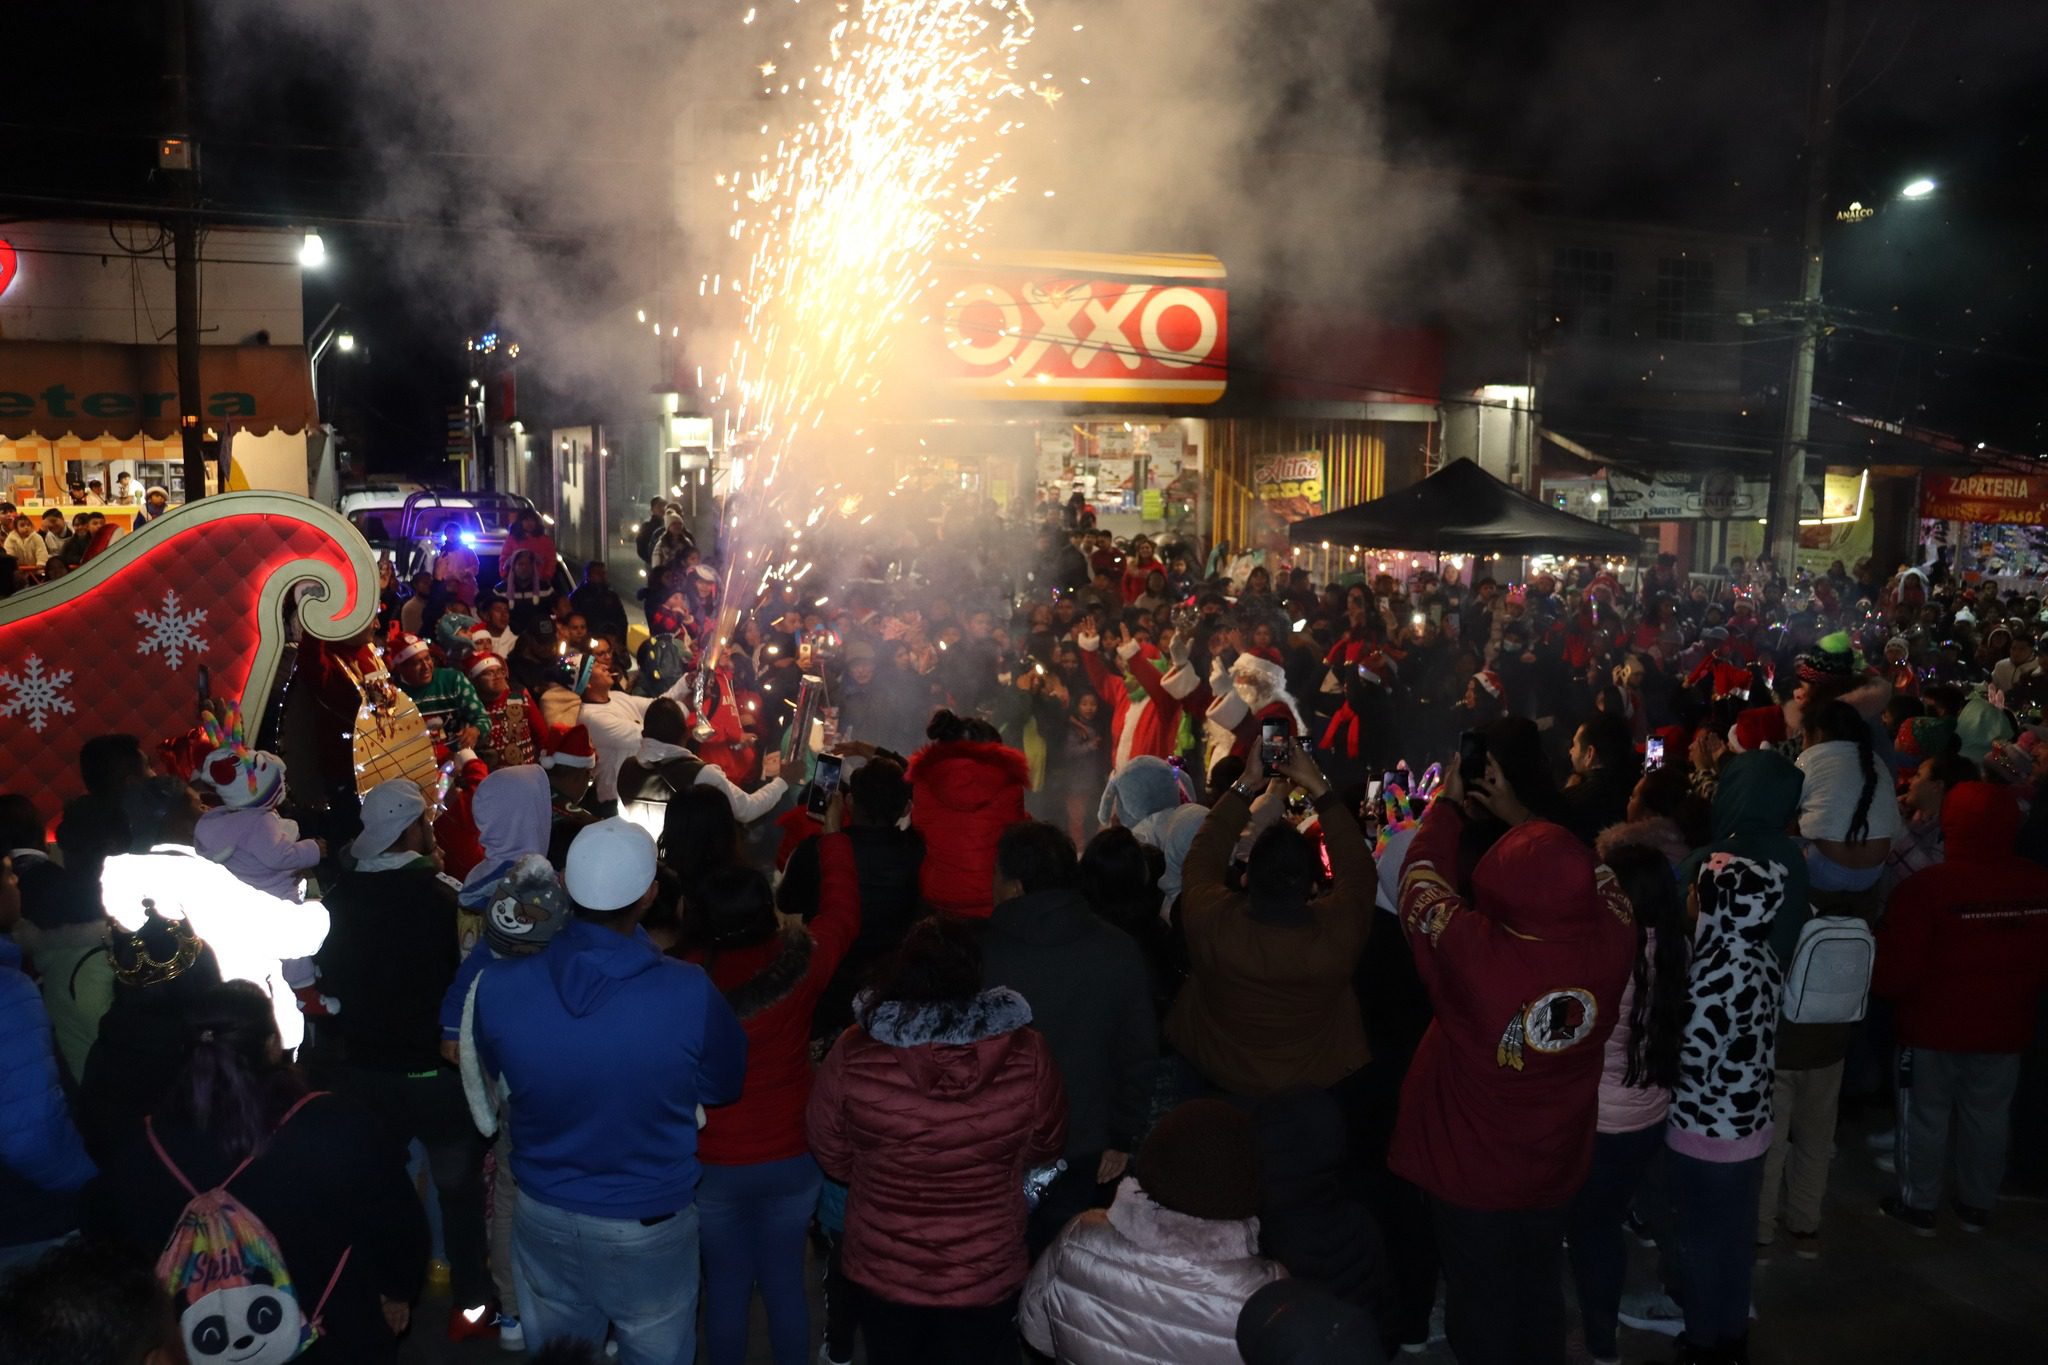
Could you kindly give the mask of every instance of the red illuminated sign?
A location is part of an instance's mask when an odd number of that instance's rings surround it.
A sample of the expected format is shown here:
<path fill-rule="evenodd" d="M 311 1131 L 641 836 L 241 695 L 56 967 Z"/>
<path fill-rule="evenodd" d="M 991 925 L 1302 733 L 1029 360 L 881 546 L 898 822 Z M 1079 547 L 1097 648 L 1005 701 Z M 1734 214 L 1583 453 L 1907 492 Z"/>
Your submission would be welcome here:
<path fill-rule="evenodd" d="M 18 256 L 15 248 L 4 239 L 0 239 L 0 296 L 4 296 L 12 285 L 18 270 Z"/>
<path fill-rule="evenodd" d="M 1119 256 L 1088 253 L 1029 253 L 947 273 L 942 285 L 948 388 L 959 396 L 996 400 L 1207 405 L 1220 399 L 1227 383 L 1228 303 L 1221 262 L 1206 256 Z"/>

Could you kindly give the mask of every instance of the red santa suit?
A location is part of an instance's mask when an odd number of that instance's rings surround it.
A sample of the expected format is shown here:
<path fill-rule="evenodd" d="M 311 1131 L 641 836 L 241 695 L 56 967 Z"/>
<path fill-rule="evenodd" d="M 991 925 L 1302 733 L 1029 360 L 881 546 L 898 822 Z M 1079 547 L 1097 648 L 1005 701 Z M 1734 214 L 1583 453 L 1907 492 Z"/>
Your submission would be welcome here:
<path fill-rule="evenodd" d="M 1267 721 L 1283 721 L 1290 739 L 1305 735 L 1308 728 L 1286 686 L 1284 670 L 1276 659 L 1252 653 L 1240 654 L 1225 675 L 1218 660 L 1213 669 L 1209 685 L 1215 698 L 1205 715 L 1206 763 L 1210 769 L 1227 755 L 1247 757 Z"/>

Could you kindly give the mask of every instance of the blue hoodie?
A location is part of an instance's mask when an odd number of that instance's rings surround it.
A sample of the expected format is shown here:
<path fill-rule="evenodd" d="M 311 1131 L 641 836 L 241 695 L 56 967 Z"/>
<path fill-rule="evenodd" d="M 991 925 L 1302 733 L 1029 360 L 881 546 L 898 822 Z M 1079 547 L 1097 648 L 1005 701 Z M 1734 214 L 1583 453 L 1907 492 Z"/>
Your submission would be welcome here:
<path fill-rule="evenodd" d="M 623 1220 L 671 1215 L 692 1205 L 698 1181 L 696 1107 L 731 1103 L 742 1091 L 748 1043 L 736 1016 L 699 967 L 663 957 L 641 930 L 627 936 L 576 918 L 537 955 L 494 962 L 479 978 L 474 1033 L 480 1060 L 489 1073 L 504 1078 L 509 1094 L 513 1168 L 523 1193 L 570 1212 Z"/>

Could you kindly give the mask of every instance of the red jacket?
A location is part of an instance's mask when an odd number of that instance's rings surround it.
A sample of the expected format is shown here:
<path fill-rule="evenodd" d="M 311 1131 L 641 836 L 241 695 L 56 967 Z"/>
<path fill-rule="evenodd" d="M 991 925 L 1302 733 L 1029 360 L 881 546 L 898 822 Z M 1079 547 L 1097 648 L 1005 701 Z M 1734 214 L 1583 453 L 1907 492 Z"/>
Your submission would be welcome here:
<path fill-rule="evenodd" d="M 2033 1037 L 2039 994 L 2048 983 L 2048 871 L 2012 852 L 2022 815 L 2010 791 L 1984 783 L 1967 781 L 1949 790 L 1941 815 L 1946 861 L 1911 874 L 1894 891 L 1879 936 L 1872 992 L 1895 1003 L 1897 1038 L 1904 1045 L 1956 1052 L 2022 1053 Z"/>
<path fill-rule="evenodd" d="M 1030 786 L 1028 762 L 1023 754 L 1002 744 L 968 741 L 930 743 L 913 756 L 907 773 L 912 787 L 911 826 L 924 837 L 927 849 L 920 875 L 920 888 L 927 902 L 941 913 L 986 918 L 992 911 L 996 844 L 1003 830 L 1027 819 L 1024 797 Z"/>
<path fill-rule="evenodd" d="M 726 953 L 693 952 L 688 959 L 702 966 L 740 1020 L 748 1041 L 745 1081 L 737 1101 L 712 1110 L 698 1140 L 698 1160 L 709 1165 L 747 1165 L 788 1159 L 806 1153 L 805 1113 L 814 1078 L 809 1049 L 812 1016 L 818 1000 L 858 934 L 861 909 L 851 844 L 844 834 L 821 837 L 820 913 L 807 925 L 796 924 L 765 943 Z"/>
<path fill-rule="evenodd" d="M 825 1173 L 849 1185 L 842 1259 L 848 1278 L 895 1303 L 971 1308 L 996 1303 L 1020 1289 L 1026 1275 L 1024 1174 L 1058 1157 L 1065 1144 L 1067 1100 L 1048 1046 L 1030 1023 L 1030 1008 L 1017 993 L 1000 987 L 977 995 L 967 1006 L 887 1004 L 843 1034 L 820 1070 L 807 1108 L 811 1150 Z"/>
<path fill-rule="evenodd" d="M 1388 1165 L 1393 1171 L 1449 1203 L 1477 1211 L 1561 1208 L 1581 1185 L 1591 1162 L 1605 1047 L 1633 966 L 1636 934 L 1629 902 L 1587 849 L 1560 826 L 1536 819 L 1514 828 L 1481 858 L 1472 875 L 1472 903 L 1454 889 L 1462 816 L 1447 801 L 1433 804 L 1409 847 L 1400 882 L 1399 914 L 1436 1013 L 1404 1082 Z"/>

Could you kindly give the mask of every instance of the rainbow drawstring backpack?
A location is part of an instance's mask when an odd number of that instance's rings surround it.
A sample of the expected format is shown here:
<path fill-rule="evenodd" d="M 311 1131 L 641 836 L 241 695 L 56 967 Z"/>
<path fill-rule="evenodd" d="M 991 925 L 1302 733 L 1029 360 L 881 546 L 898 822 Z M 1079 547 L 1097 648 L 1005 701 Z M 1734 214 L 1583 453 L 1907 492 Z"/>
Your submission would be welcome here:
<path fill-rule="evenodd" d="M 228 1186 L 264 1152 L 261 1145 L 216 1187 L 200 1192 L 168 1156 L 147 1120 L 145 1131 L 154 1152 L 190 1197 L 157 1263 L 155 1274 L 172 1296 L 187 1356 L 194 1362 L 231 1359 L 239 1365 L 280 1365 L 303 1354 L 319 1336 L 321 1314 L 349 1258 L 345 1250 L 311 1315 L 304 1313 L 277 1241 L 262 1221 L 228 1192 Z M 308 1095 L 286 1112 L 280 1128 L 314 1095 Z"/>

